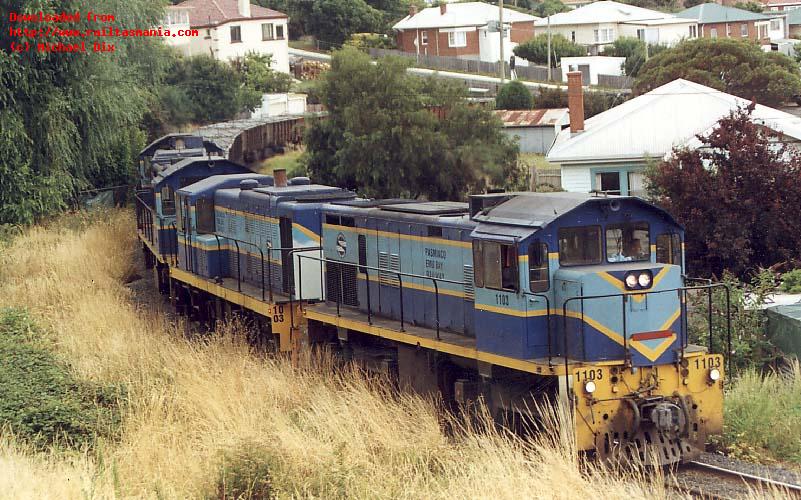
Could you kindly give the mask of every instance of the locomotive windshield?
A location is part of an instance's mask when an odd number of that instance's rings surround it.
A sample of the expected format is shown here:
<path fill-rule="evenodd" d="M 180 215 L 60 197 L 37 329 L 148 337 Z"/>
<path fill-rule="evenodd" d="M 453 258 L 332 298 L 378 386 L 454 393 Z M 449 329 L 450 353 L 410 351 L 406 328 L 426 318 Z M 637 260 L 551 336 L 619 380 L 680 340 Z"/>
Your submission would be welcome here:
<path fill-rule="evenodd" d="M 630 222 L 632 223 L 612 224 L 608 225 L 606 229 L 606 237 L 607 259 L 610 262 L 645 261 L 650 260 L 650 250 L 649 227 L 646 222 Z"/>
<path fill-rule="evenodd" d="M 601 228 L 598 226 L 587 226 L 583 227 L 560 228 L 558 232 L 559 248 L 559 257 L 560 265 L 589 265 L 601 263 L 602 257 Z"/>

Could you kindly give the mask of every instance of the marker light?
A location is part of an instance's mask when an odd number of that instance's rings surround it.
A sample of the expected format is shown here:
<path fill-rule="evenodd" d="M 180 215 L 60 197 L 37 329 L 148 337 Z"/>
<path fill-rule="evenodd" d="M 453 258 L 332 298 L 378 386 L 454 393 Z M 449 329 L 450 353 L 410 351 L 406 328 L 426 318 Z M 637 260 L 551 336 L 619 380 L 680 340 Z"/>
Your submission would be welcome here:
<path fill-rule="evenodd" d="M 626 276 L 625 281 L 627 288 L 632 289 L 636 288 L 638 283 L 638 280 L 636 275 L 634 274 L 630 274 Z"/>
<path fill-rule="evenodd" d="M 596 384 L 592 381 L 587 381 L 584 388 L 587 393 L 591 394 L 595 392 L 596 388 Z"/>
<path fill-rule="evenodd" d="M 638 280 L 637 280 L 640 286 L 644 288 L 648 288 L 651 284 L 651 276 L 648 272 L 644 272 L 639 275 Z"/>
<path fill-rule="evenodd" d="M 709 377 L 712 382 L 714 382 L 720 379 L 721 375 L 719 370 L 714 368 L 709 371 Z"/>

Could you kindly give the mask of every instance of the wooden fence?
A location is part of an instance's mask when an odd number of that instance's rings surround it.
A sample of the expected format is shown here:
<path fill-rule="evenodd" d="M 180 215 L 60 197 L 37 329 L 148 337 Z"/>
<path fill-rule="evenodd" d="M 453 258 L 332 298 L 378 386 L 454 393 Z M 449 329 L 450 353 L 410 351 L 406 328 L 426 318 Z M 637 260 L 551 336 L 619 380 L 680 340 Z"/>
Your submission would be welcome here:
<path fill-rule="evenodd" d="M 598 74 L 598 86 L 610 88 L 623 89 L 630 89 L 633 85 L 633 78 L 629 76 Z"/>
<path fill-rule="evenodd" d="M 532 182 L 531 188 L 533 189 L 541 185 L 548 185 L 558 189 L 562 189 L 561 176 L 561 169 L 558 168 L 554 169 L 540 169 L 532 168 Z"/>

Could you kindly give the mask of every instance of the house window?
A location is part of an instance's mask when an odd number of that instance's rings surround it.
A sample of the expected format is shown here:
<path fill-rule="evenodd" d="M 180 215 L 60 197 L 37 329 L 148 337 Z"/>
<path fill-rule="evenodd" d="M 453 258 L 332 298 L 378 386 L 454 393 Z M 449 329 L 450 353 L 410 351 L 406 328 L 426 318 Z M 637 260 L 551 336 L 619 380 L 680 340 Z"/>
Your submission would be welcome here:
<path fill-rule="evenodd" d="M 230 33 L 231 43 L 235 43 L 240 42 L 242 41 L 241 36 L 241 27 L 239 26 L 232 26 L 230 29 Z"/>
<path fill-rule="evenodd" d="M 421 37 L 421 41 L 422 45 L 427 45 L 428 43 L 428 38 L 427 31 L 423 31 L 420 33 Z"/>
<path fill-rule="evenodd" d="M 617 195 L 621 194 L 620 172 L 604 172 L 596 174 L 596 183 L 595 190 L 609 194 Z"/>
<path fill-rule="evenodd" d="M 781 21 L 778 19 L 774 19 L 770 21 L 770 30 L 772 31 L 776 31 L 781 29 Z"/>
<path fill-rule="evenodd" d="M 748 25 L 747 23 L 743 23 L 740 26 L 741 37 L 748 37 Z"/>
<path fill-rule="evenodd" d="M 448 41 L 449 47 L 467 47 L 466 36 L 466 32 L 448 32 Z"/>
<path fill-rule="evenodd" d="M 628 172 L 627 176 L 628 182 L 628 196 L 642 196 L 645 192 L 645 178 L 643 172 Z"/>
<path fill-rule="evenodd" d="M 712 38 L 716 38 L 718 37 L 717 33 L 717 29 L 715 28 L 711 28 L 710 31 L 710 37 Z"/>
<path fill-rule="evenodd" d="M 600 264 L 602 257 L 602 252 L 601 231 L 599 226 L 587 226 L 585 227 L 574 227 L 562 228 L 558 230 L 559 252 L 559 256 L 560 264 L 568 266 L 573 265 L 587 265 Z"/>
<path fill-rule="evenodd" d="M 726 35 L 727 37 L 731 37 L 731 27 L 729 23 L 726 23 Z"/>
<path fill-rule="evenodd" d="M 594 38 L 596 43 L 600 43 L 611 42 L 613 37 L 613 29 L 599 29 L 594 31 Z M 639 30 L 638 31 L 638 37 L 639 35 Z"/>
<path fill-rule="evenodd" d="M 656 237 L 656 262 L 681 266 L 682 259 L 681 250 L 681 242 L 679 234 L 662 234 Z"/>
<path fill-rule="evenodd" d="M 636 31 L 638 39 L 644 41 L 645 39 L 645 30 L 643 29 L 637 29 Z"/>
<path fill-rule="evenodd" d="M 614 224 L 608 225 L 606 231 L 606 238 L 607 260 L 611 262 L 646 261 L 650 260 L 650 250 L 649 225 L 645 222 L 628 222 L 630 223 Z"/>
<path fill-rule="evenodd" d="M 549 290 L 549 272 L 548 249 L 547 244 L 536 241 L 529 246 L 529 254 L 528 258 L 529 268 L 529 277 L 530 291 L 535 293 Z"/>
<path fill-rule="evenodd" d="M 514 245 L 488 241 L 473 240 L 473 254 L 475 270 L 474 279 L 476 287 L 516 291 L 518 278 L 517 251 Z"/>
<path fill-rule="evenodd" d="M 576 33 L 575 31 L 571 31 L 571 40 L 574 44 L 576 41 Z"/>
<path fill-rule="evenodd" d="M 689 36 L 690 38 L 694 38 L 697 37 L 697 26 L 695 25 L 691 25 L 693 26 L 689 26 Z"/>
<path fill-rule="evenodd" d="M 262 31 L 262 40 L 274 40 L 274 27 L 272 23 L 265 23 L 261 25 Z"/>
<path fill-rule="evenodd" d="M 276 25 L 275 30 L 276 28 L 276 39 L 284 39 L 284 26 L 282 25 Z"/>
<path fill-rule="evenodd" d="M 768 26 L 763 24 L 759 26 L 759 37 L 760 39 L 764 38 L 768 38 Z"/>

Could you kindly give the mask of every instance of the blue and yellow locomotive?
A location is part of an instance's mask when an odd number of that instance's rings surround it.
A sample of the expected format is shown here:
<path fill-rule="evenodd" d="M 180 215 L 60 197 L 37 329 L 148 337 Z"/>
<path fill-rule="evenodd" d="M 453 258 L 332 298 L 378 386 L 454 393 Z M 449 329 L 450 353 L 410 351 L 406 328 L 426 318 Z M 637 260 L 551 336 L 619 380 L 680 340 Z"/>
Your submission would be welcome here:
<path fill-rule="evenodd" d="M 685 287 L 683 275 L 683 230 L 668 213 L 640 199 L 565 193 L 500 193 L 472 196 L 469 203 L 361 199 L 341 188 L 311 184 L 305 177 L 289 180 L 278 170 L 274 178 L 247 174 L 215 176 L 176 190 L 178 263 L 170 268 L 168 290 L 175 303 L 201 321 L 214 321 L 235 310 L 257 319 L 266 339 L 281 350 L 295 352 L 305 345 L 324 344 L 413 390 L 440 396 L 446 403 L 467 404 L 480 398 L 500 420 L 537 419 L 534 409 L 544 401 L 565 400 L 573 410 L 578 447 L 605 457 L 638 456 L 645 461 L 668 465 L 697 456 L 709 435 L 721 432 L 723 357 L 688 343 L 686 295 L 702 287 Z"/>

